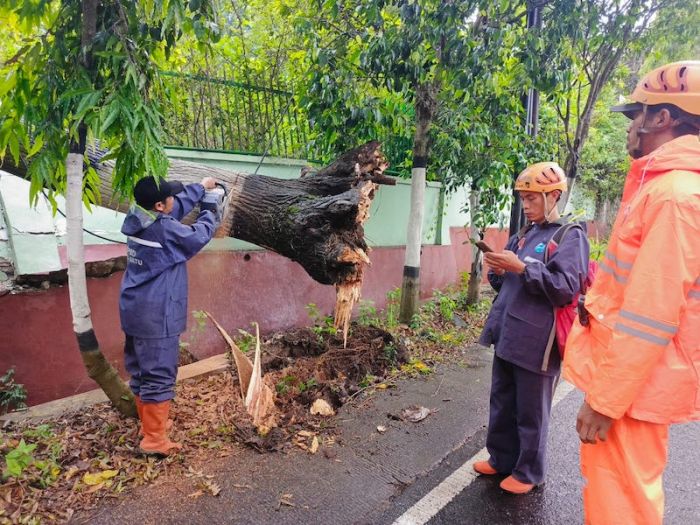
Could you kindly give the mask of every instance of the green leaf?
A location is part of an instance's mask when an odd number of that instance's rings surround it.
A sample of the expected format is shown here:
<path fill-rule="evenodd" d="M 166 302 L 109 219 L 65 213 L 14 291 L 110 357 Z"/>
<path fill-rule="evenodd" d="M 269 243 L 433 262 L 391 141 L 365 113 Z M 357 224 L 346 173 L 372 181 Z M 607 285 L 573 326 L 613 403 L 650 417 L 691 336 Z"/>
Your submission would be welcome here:
<path fill-rule="evenodd" d="M 21 161 L 20 156 L 20 147 L 18 138 L 16 134 L 12 133 L 9 137 L 8 142 L 9 148 L 12 155 L 15 161 L 18 165 Z"/>
<path fill-rule="evenodd" d="M 37 445 L 35 444 L 26 444 L 23 438 L 15 448 L 5 455 L 5 461 L 7 466 L 3 474 L 4 478 L 11 477 L 19 478 L 25 469 L 34 462 L 34 458 L 32 454 Z"/>

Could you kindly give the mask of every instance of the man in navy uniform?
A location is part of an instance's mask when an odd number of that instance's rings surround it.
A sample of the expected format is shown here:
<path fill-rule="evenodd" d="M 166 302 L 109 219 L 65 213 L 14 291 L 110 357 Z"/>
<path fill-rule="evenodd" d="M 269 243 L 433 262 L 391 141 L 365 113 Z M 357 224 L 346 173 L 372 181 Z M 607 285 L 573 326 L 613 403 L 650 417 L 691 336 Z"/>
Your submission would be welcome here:
<path fill-rule="evenodd" d="M 197 183 L 184 186 L 180 183 L 146 177 L 138 181 L 134 189 L 135 204 L 130 208 L 121 230 L 128 237 L 127 266 L 122 283 L 119 305 L 121 325 L 126 336 L 125 349 L 125 368 L 131 376 L 130 387 L 134 394 L 143 433 L 140 449 L 144 454 L 167 455 L 181 449 L 181 444 L 170 441 L 168 431 L 172 423 L 168 417 L 176 380 L 179 351 L 179 335 L 186 330 L 188 283 L 186 261 L 199 252 L 211 239 L 221 219 L 223 191 L 217 188 L 215 180 L 208 177 Z M 200 211 L 195 223 L 187 226 L 179 221 L 199 203 Z"/>

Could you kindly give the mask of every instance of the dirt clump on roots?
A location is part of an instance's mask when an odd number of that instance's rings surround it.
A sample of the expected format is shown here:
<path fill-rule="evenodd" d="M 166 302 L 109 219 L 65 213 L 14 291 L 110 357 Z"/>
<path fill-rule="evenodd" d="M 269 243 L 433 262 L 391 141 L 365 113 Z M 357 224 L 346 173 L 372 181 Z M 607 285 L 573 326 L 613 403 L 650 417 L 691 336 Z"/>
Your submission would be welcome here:
<path fill-rule="evenodd" d="M 253 426 L 249 418 L 242 417 L 235 423 L 238 439 L 259 451 L 279 450 L 285 440 L 300 430 L 319 430 L 332 428 L 327 416 L 312 413 L 311 408 L 320 398 L 335 411 L 371 383 L 379 382 L 408 360 L 408 353 L 405 347 L 388 332 L 377 327 L 353 325 L 344 348 L 343 333 L 322 333 L 316 328 L 300 328 L 275 334 L 262 341 L 262 368 L 265 382 L 275 391 L 275 404 L 280 414 L 277 428 L 272 429 L 269 435 L 262 436 Z"/>
<path fill-rule="evenodd" d="M 369 379 L 378 380 L 386 377 L 394 368 L 408 361 L 407 349 L 388 332 L 378 327 L 354 325 L 344 348 L 342 334 L 322 336 L 316 333 L 313 328 L 303 328 L 273 336 L 264 345 L 263 371 L 274 380 L 277 393 L 277 403 L 284 413 L 295 415 L 299 408 L 308 408 L 317 399 L 322 398 L 334 408 L 338 408 L 361 389 L 360 384 Z"/>

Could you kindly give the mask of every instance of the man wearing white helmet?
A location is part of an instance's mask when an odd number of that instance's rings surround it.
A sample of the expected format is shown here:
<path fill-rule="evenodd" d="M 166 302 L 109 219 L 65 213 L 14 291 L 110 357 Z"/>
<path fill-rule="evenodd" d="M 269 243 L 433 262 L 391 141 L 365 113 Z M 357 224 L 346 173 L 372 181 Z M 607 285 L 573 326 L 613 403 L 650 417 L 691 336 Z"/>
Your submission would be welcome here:
<path fill-rule="evenodd" d="M 668 425 L 700 419 L 700 140 L 700 61 L 687 61 L 665 65 L 647 74 L 634 89 L 630 103 L 612 108 L 633 120 L 628 129 L 627 148 L 632 158 L 620 208 L 598 276 L 586 296 L 585 307 L 588 315 L 574 323 L 568 342 L 563 375 L 587 394 L 577 417 L 576 428 L 581 441 L 581 469 L 586 482 L 583 499 L 587 524 L 659 524 L 663 521 L 664 501 L 662 477 L 667 461 Z"/>

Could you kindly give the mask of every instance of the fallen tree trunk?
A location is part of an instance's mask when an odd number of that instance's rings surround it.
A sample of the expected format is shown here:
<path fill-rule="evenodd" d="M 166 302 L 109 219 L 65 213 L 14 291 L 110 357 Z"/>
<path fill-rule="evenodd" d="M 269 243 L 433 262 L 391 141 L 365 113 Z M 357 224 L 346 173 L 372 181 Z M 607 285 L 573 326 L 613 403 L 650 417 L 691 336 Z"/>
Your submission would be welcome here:
<path fill-rule="evenodd" d="M 372 141 L 345 153 L 328 166 L 317 171 L 307 170 L 297 179 L 289 180 L 232 171 L 196 163 L 171 160 L 167 178 L 185 183 L 198 182 L 204 177 L 212 177 L 225 186 L 229 192 L 222 224 L 216 234 L 217 237 L 234 237 L 271 250 L 299 263 L 313 279 L 322 284 L 335 285 L 337 289 L 336 325 L 346 329 L 353 303 L 358 299 L 365 265 L 369 264 L 368 247 L 364 238 L 364 223 L 369 215 L 369 208 L 378 184 L 395 184 L 395 180 L 383 174 L 388 165 L 380 150 L 380 142 Z M 90 162 L 100 177 L 101 206 L 126 212 L 129 204 L 114 193 L 112 182 L 113 161 L 100 162 L 108 151 L 93 148 L 88 153 Z M 8 154 L 2 169 L 20 176 L 26 176 L 26 166 L 13 164 Z"/>
<path fill-rule="evenodd" d="M 212 177 L 226 186 L 229 193 L 224 219 L 215 236 L 222 237 L 228 236 L 247 241 L 285 256 L 301 264 L 310 276 L 319 283 L 339 285 L 357 279 L 368 260 L 363 224 L 367 218 L 370 205 L 378 184 L 395 184 L 395 180 L 382 174 L 388 165 L 380 151 L 378 142 L 370 142 L 340 156 L 335 162 L 322 169 L 305 173 L 298 179 L 289 180 L 232 171 L 190 162 L 171 160 L 167 178 L 185 183 L 198 182 L 203 177 Z M 125 211 L 128 204 L 116 201 L 111 182 L 112 162 L 100 162 L 106 151 L 95 150 L 90 155 L 90 160 L 100 176 L 102 205 Z"/>

